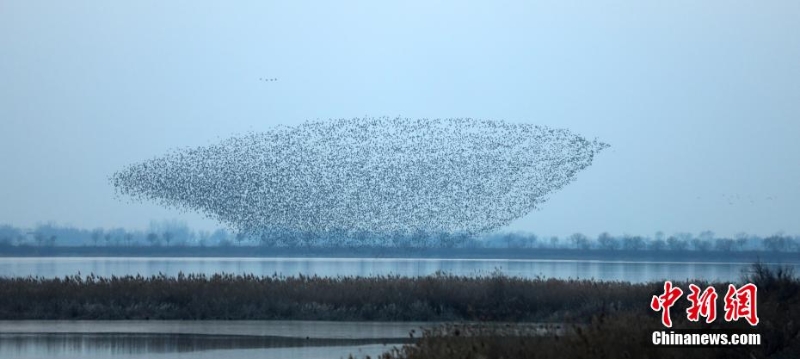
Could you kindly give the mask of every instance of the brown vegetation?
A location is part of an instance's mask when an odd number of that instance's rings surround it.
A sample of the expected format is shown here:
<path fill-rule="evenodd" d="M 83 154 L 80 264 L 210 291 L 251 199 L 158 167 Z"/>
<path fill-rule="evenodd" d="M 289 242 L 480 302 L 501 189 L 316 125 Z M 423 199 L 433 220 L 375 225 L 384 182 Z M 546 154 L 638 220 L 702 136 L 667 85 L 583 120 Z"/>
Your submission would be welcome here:
<path fill-rule="evenodd" d="M 762 335 L 762 345 L 754 347 L 720 348 L 674 348 L 654 347 L 648 343 L 653 330 L 663 330 L 658 314 L 648 308 L 649 299 L 663 291 L 663 283 L 632 284 L 625 282 L 604 282 L 569 280 L 511 278 L 499 275 L 475 278 L 440 275 L 419 278 L 385 277 L 364 278 L 344 277 L 337 278 L 215 275 L 210 277 L 193 275 L 107 278 L 73 276 L 59 279 L 23 278 L 0 278 L 0 319 L 259 319 L 468 321 L 565 323 L 567 329 L 530 331 L 523 325 L 452 325 L 429 331 L 416 343 L 386 354 L 386 358 L 405 359 L 430 358 L 776 358 L 797 358 L 800 351 L 800 280 L 787 269 L 773 270 L 757 263 L 742 280 L 758 285 L 758 310 L 760 322 L 754 330 Z M 725 323 L 722 299 L 728 283 L 714 283 L 720 298 L 717 320 L 711 324 L 687 322 L 685 312 L 687 303 L 683 297 L 671 311 L 675 329 L 693 328 L 712 329 L 750 328 L 746 322 Z M 686 291 L 688 283 L 675 283 Z M 708 283 L 693 282 L 703 288 Z"/>
<path fill-rule="evenodd" d="M 382 359 L 463 358 L 666 358 L 800 358 L 800 280 L 792 275 L 790 270 L 782 269 L 772 270 L 757 263 L 744 279 L 758 286 L 758 307 L 760 322 L 752 331 L 761 334 L 762 344 L 757 346 L 692 348 L 680 347 L 656 347 L 651 344 L 651 335 L 654 330 L 663 330 L 657 317 L 642 303 L 634 309 L 609 313 L 593 314 L 590 325 L 574 325 L 570 331 L 552 331 L 543 335 L 539 333 L 514 332 L 514 327 L 498 329 L 491 327 L 476 327 L 468 325 L 451 325 L 427 331 L 417 343 L 400 348 L 384 355 Z M 682 310 L 673 310 L 674 328 L 714 330 L 723 329 L 744 329 L 750 326 L 743 322 L 726 323 L 719 318 L 712 324 L 688 322 Z M 718 307 L 721 315 L 723 309 Z"/>
<path fill-rule="evenodd" d="M 511 278 L 500 275 L 474 278 L 440 275 L 416 278 L 390 277 L 348 277 L 326 278 L 317 277 L 241 276 L 220 274 L 208 277 L 201 275 L 113 277 L 109 278 L 72 276 L 54 279 L 30 278 L 0 278 L 0 319 L 304 319 L 308 320 L 501 321 L 573 322 L 586 321 L 593 315 L 611 311 L 627 311 L 642 307 L 642 302 L 660 289 L 658 284 L 635 284 L 620 282 L 597 282 L 585 280 L 531 279 Z"/>

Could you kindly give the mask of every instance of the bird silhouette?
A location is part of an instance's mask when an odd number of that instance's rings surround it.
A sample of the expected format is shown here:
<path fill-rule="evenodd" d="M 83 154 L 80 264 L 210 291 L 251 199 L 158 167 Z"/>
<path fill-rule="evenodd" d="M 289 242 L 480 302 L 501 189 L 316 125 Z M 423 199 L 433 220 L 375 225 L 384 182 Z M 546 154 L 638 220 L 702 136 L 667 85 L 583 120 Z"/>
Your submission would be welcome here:
<path fill-rule="evenodd" d="M 252 132 L 203 147 L 174 150 L 160 157 L 127 166 L 110 176 L 117 193 L 139 201 L 144 200 L 183 210 L 198 211 L 239 231 L 266 241 L 282 240 L 286 243 L 309 243 L 321 238 L 345 240 L 368 237 L 373 233 L 412 237 L 418 233 L 434 233 L 446 240 L 457 240 L 495 229 L 525 215 L 546 201 L 548 195 L 573 181 L 577 172 L 591 165 L 595 155 L 609 145 L 588 140 L 564 129 L 467 118 L 442 119 L 368 118 L 308 122 L 295 126 L 280 126 L 264 132 Z"/>

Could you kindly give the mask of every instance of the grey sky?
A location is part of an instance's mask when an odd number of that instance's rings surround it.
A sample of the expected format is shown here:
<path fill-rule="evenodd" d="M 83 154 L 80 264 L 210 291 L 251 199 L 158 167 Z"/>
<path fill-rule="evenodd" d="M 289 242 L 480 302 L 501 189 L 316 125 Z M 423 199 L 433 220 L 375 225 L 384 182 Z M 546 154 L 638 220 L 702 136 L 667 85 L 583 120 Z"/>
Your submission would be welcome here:
<path fill-rule="evenodd" d="M 660 229 L 666 232 L 711 230 L 727 236 L 742 231 L 759 234 L 800 233 L 800 20 L 800 1 L 701 1 L 381 2 L 235 2 L 161 2 L 1 1 L 0 13 L 0 222 L 23 226 L 51 220 L 83 227 L 146 227 L 151 219 L 178 218 L 203 229 L 217 226 L 198 215 L 116 200 L 106 177 L 124 165 L 160 155 L 174 148 L 207 144 L 235 134 L 313 119 L 370 116 L 439 117 L 477 117 L 562 127 L 612 144 L 575 182 L 554 195 L 541 209 L 514 223 L 508 229 L 560 235 L 576 232 L 650 234 Z M 274 82 L 258 81 L 262 78 L 279 78 Z"/>

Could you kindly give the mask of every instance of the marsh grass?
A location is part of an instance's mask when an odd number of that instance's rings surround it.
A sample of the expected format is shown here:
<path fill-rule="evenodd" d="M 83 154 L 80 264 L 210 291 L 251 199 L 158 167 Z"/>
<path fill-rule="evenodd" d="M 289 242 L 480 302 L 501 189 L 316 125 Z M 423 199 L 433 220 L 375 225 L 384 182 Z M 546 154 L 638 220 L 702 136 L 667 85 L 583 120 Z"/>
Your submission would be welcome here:
<path fill-rule="evenodd" d="M 407 359 L 428 358 L 786 358 L 800 358 L 800 281 L 790 269 L 755 264 L 742 276 L 742 282 L 754 282 L 758 287 L 758 310 L 760 322 L 755 331 L 762 333 L 762 345 L 757 347 L 727 348 L 666 348 L 647 345 L 653 330 L 662 330 L 658 313 L 649 309 L 650 298 L 663 292 L 663 283 L 600 282 L 587 280 L 527 279 L 502 276 L 497 273 L 475 278 L 439 274 L 426 277 L 291 277 L 218 274 L 211 276 L 204 275 L 97 277 L 93 275 L 58 278 L 0 278 L 0 319 L 257 319 L 480 322 L 487 324 L 452 324 L 413 335 L 417 342 L 384 354 L 385 358 Z M 746 322 L 725 323 L 721 298 L 727 290 L 727 283 L 707 283 L 692 281 L 701 287 L 713 284 L 719 296 L 717 321 L 711 324 L 689 322 L 684 312 L 688 306 L 684 296 L 672 309 L 673 327 L 713 329 L 750 328 Z M 531 322 L 560 324 L 530 327 Z M 686 292 L 688 283 L 675 283 Z"/>
<path fill-rule="evenodd" d="M 468 325 L 449 325 L 426 331 L 420 340 L 414 344 L 395 349 L 383 355 L 382 359 L 463 358 L 674 358 L 732 358 L 736 359 L 773 358 L 800 358 L 800 281 L 788 267 L 772 268 L 757 262 L 744 274 L 743 281 L 755 283 L 758 288 L 758 310 L 760 322 L 754 329 L 743 321 L 729 323 L 721 320 L 723 309 L 718 306 L 718 319 L 712 324 L 689 322 L 680 306 L 673 307 L 672 317 L 675 329 L 750 329 L 762 334 L 761 346 L 693 348 L 667 347 L 656 347 L 649 344 L 653 330 L 664 330 L 654 312 L 650 312 L 645 302 L 635 309 L 591 314 L 591 323 L 580 325 L 573 324 L 564 329 L 541 332 L 515 331 L 513 325 L 509 328 L 475 327 Z M 722 286 L 715 285 L 719 294 Z"/>
<path fill-rule="evenodd" d="M 494 274 L 476 278 L 453 276 L 440 273 L 432 276 L 413 278 L 391 276 L 371 277 L 288 277 L 220 274 L 209 276 L 201 275 L 104 277 L 76 275 L 53 279 L 37 278 L 0 278 L 0 319 L 262 319 L 428 321 L 586 322 L 593 315 L 611 312 L 635 310 L 641 306 L 643 298 L 648 298 L 660 288 L 658 284 L 634 284 L 623 282 L 598 282 L 585 280 L 531 279 L 515 278 Z"/>

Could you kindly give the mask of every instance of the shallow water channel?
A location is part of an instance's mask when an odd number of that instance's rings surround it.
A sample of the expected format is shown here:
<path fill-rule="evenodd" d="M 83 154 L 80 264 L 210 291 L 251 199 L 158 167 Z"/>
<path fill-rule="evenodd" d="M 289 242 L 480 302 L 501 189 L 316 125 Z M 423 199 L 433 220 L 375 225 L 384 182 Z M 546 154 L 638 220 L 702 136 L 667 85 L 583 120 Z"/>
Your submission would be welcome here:
<path fill-rule="evenodd" d="M 32 359 L 37 358 L 89 358 L 94 359 L 117 358 L 215 358 L 297 358 L 301 359 L 322 358 L 347 358 L 351 353 L 355 357 L 376 356 L 408 341 L 410 330 L 418 331 L 432 323 L 277 321 L 0 321 L 0 358 Z"/>

